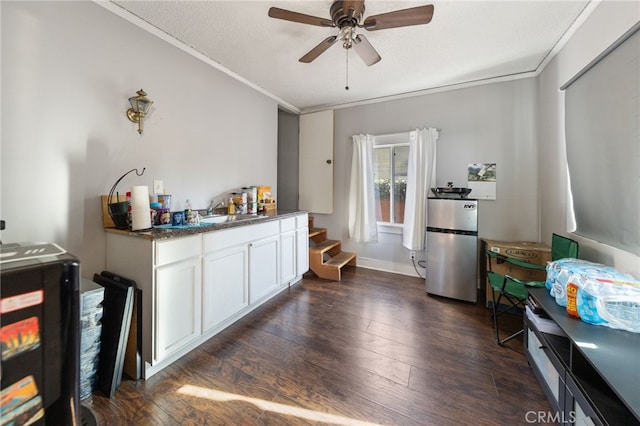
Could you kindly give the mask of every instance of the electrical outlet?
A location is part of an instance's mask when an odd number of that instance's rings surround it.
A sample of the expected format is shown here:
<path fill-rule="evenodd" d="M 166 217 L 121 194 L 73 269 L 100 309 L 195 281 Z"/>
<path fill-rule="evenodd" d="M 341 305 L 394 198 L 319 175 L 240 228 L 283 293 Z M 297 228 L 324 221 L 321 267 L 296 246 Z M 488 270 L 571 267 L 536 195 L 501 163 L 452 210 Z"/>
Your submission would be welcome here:
<path fill-rule="evenodd" d="M 164 190 L 163 185 L 163 181 L 161 180 L 154 180 L 153 183 L 153 190 L 154 194 L 163 194 Z"/>
<path fill-rule="evenodd" d="M 414 251 L 410 251 L 410 259 L 413 260 L 414 260 L 416 256 L 416 252 Z"/>

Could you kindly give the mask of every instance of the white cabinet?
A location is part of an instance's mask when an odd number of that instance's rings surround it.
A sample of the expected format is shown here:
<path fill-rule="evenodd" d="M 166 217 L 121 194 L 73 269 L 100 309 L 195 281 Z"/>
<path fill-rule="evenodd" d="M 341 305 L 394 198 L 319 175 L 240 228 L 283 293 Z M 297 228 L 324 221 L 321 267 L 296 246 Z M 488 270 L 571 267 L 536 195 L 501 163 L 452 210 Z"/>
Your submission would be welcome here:
<path fill-rule="evenodd" d="M 254 303 L 259 300 L 278 287 L 279 283 L 278 278 L 278 261 L 279 235 L 277 234 L 270 237 L 257 241 L 251 243 L 249 249 L 249 299 L 250 303 Z"/>
<path fill-rule="evenodd" d="M 269 221 L 269 222 L 227 229 L 203 234 L 204 265 L 203 288 L 203 326 L 205 331 L 209 331 L 278 287 L 278 277 L 279 221 Z"/>
<path fill-rule="evenodd" d="M 224 249 L 220 249 L 207 254 L 204 258 L 203 303 L 203 332 L 207 331 L 248 306 L 248 284 L 249 252 L 248 246 L 243 244 Z"/>
<path fill-rule="evenodd" d="M 153 235 L 128 233 L 120 231 L 106 232 L 106 269 L 135 281 L 142 294 L 142 310 L 138 320 L 142 322 L 142 347 L 143 377 L 147 379 L 284 289 L 283 282 L 290 283 L 308 269 L 306 229 L 299 229 L 302 217 L 306 228 L 307 214 L 220 229 L 201 232 L 186 236 L 155 240 Z M 304 256 L 300 254 L 300 240 L 304 236 Z M 285 228 L 281 229 L 281 221 L 285 221 Z"/>
<path fill-rule="evenodd" d="M 289 284 L 291 282 L 297 277 L 296 252 L 296 218 L 292 218 L 288 218 L 280 220 L 280 268 L 281 274 L 280 281 L 281 285 Z"/>
<path fill-rule="evenodd" d="M 309 241 L 308 218 L 308 214 L 304 214 L 296 217 L 296 275 L 300 277 L 309 270 Z"/>
<path fill-rule="evenodd" d="M 155 327 L 154 361 L 160 361 L 193 340 L 201 334 L 201 306 L 200 302 L 201 288 L 201 266 L 199 257 L 195 257 L 157 268 L 156 275 L 155 319 L 154 323 Z"/>
<path fill-rule="evenodd" d="M 308 214 L 302 214 L 295 217 L 286 218 L 281 220 L 280 249 L 281 284 L 288 284 L 300 277 L 309 270 L 308 251 Z"/>
<path fill-rule="evenodd" d="M 155 362 L 162 360 L 196 338 L 201 334 L 201 305 L 200 301 L 202 280 L 201 273 L 201 256 L 202 250 L 201 237 L 198 235 L 155 243 L 155 272 L 154 305 L 153 310 L 154 322 L 153 358 Z"/>

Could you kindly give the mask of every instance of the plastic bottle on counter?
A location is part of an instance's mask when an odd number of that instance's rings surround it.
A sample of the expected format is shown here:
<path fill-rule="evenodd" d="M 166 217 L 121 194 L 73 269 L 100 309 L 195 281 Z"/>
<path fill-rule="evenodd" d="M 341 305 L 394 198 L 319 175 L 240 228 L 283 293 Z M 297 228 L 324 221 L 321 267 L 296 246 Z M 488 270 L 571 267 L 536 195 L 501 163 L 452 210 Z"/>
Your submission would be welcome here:
<path fill-rule="evenodd" d="M 251 214 L 255 214 L 257 211 L 257 187 L 255 186 L 251 186 L 247 188 L 247 213 Z"/>
<path fill-rule="evenodd" d="M 234 202 L 233 197 L 230 197 L 227 207 L 227 211 L 228 215 L 232 215 L 235 214 L 235 206 Z"/>
<path fill-rule="evenodd" d="M 184 220 L 185 224 L 193 224 L 194 222 L 194 216 L 191 203 L 190 203 L 189 199 L 186 199 L 185 204 L 184 216 Z"/>
<path fill-rule="evenodd" d="M 248 210 L 248 195 L 244 187 L 241 196 L 242 198 L 241 209 L 240 213 L 243 214 L 247 214 Z"/>

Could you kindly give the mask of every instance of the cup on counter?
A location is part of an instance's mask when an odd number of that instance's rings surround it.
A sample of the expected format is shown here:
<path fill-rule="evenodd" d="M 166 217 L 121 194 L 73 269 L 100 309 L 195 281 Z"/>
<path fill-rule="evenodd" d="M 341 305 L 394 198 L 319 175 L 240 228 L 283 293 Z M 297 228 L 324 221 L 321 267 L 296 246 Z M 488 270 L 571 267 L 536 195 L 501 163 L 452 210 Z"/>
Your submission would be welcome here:
<path fill-rule="evenodd" d="M 172 226 L 177 226 L 184 225 L 184 214 L 182 211 L 178 211 L 173 213 Z"/>
<path fill-rule="evenodd" d="M 159 211 L 159 215 L 158 222 L 160 225 L 167 224 L 171 224 L 172 222 L 172 218 L 171 214 L 170 209 L 166 208 L 161 208 Z"/>
<path fill-rule="evenodd" d="M 158 194 L 157 199 L 158 197 L 158 202 L 161 203 L 163 209 L 171 209 L 171 195 L 169 194 Z"/>
<path fill-rule="evenodd" d="M 162 207 L 162 204 L 158 202 L 154 202 L 150 203 L 151 210 L 152 208 L 154 212 L 152 215 L 152 225 L 159 225 L 160 223 L 160 211 Z"/>

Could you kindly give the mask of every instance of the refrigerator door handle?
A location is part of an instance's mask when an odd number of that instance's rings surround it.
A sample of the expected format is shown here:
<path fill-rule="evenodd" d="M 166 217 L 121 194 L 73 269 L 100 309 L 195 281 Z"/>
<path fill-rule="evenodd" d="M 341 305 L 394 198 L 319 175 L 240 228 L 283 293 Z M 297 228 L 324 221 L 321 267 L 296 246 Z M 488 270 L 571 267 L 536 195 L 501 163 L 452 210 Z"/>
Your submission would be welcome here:
<path fill-rule="evenodd" d="M 427 232 L 440 233 L 454 234 L 458 235 L 462 235 L 477 236 L 477 231 L 459 230 L 454 229 L 450 229 L 431 227 L 427 227 Z"/>

